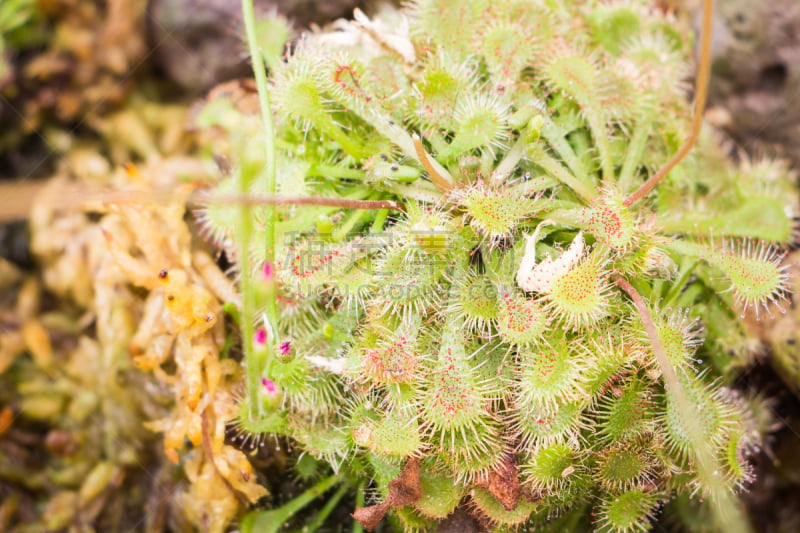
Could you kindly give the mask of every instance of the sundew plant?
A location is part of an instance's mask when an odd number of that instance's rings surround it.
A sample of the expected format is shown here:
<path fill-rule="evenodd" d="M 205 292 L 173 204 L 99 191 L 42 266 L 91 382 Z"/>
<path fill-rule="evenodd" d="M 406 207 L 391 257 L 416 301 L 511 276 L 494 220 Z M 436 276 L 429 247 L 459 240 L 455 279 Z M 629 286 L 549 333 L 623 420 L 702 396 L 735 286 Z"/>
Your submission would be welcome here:
<path fill-rule="evenodd" d="M 233 174 L 216 185 L 201 216 L 208 235 L 237 262 L 242 300 L 239 312 L 248 378 L 236 428 L 252 443 L 272 434 L 285 435 L 311 457 L 374 488 L 371 501 L 353 514 L 368 529 L 388 518 L 397 530 L 428 531 L 460 506 L 489 528 L 544 527 L 624 532 L 646 530 L 664 503 L 683 494 L 704 502 L 725 530 L 743 530 L 734 495 L 752 478 L 748 457 L 760 443 L 751 403 L 724 386 L 730 367 L 748 353 L 745 317 L 766 319 L 780 309 L 788 288 L 781 250 L 791 239 L 795 193 L 781 165 L 771 162 L 730 163 L 710 132 L 699 135 L 708 76 L 710 1 L 705 2 L 705 24 L 694 114 L 687 98 L 690 43 L 666 16 L 643 1 L 489 0 L 414 0 L 401 11 L 385 10 L 372 20 L 357 11 L 354 21 L 304 36 L 283 59 L 261 46 L 244 1 L 254 62 L 264 115 L 246 115 L 222 99 L 209 104 L 201 119 L 228 131 Z"/>

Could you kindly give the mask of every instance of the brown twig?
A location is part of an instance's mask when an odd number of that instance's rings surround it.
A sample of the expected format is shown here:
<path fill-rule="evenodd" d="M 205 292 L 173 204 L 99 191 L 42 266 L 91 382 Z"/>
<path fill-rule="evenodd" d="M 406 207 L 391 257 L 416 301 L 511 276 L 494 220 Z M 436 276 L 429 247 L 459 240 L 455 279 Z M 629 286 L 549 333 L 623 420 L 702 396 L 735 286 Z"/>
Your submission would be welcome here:
<path fill-rule="evenodd" d="M 625 206 L 629 207 L 644 197 L 679 163 L 686 157 L 696 143 L 701 127 L 707 96 L 710 76 L 712 20 L 713 0 L 703 0 L 703 21 L 701 41 L 701 48 L 695 93 L 694 114 L 689 138 L 671 159 L 624 201 Z"/>
<path fill-rule="evenodd" d="M 142 190 L 123 190 L 119 191 L 99 190 L 78 185 L 61 187 L 49 195 L 47 200 L 57 210 L 83 209 L 105 211 L 109 205 L 152 204 L 169 203 L 186 197 L 186 193 L 174 190 L 157 189 L 148 191 Z M 359 200 L 310 196 L 306 197 L 255 195 L 215 195 L 204 190 L 197 190 L 189 194 L 185 201 L 191 206 L 204 206 L 212 204 L 256 205 L 311 205 L 337 207 L 345 209 L 362 209 L 373 210 L 386 209 L 398 211 L 405 211 L 404 203 L 392 200 Z M 31 199 L 17 201 L 13 194 L 9 194 L 10 202 L 0 201 L 0 222 L 9 221 L 16 217 L 22 218 L 28 215 L 35 195 L 44 189 L 45 183 L 37 181 L 30 184 L 31 193 L 25 195 Z M 15 208 L 3 209 L 7 203 L 16 204 Z M 0 186 L 0 198 L 6 190 Z"/>
<path fill-rule="evenodd" d="M 454 185 L 452 178 L 435 160 L 430 157 L 423 146 L 421 138 L 417 134 L 413 134 L 412 139 L 417 156 L 420 162 L 429 174 L 431 181 L 435 184 L 437 188 L 444 192 L 451 190 Z"/>
<path fill-rule="evenodd" d="M 202 205 L 216 204 L 259 205 L 311 205 L 337 207 L 347 209 L 362 209 L 375 210 L 384 209 L 404 211 L 406 207 L 400 202 L 389 200 L 357 200 L 342 198 L 332 198 L 308 196 L 299 197 L 254 195 L 226 195 L 222 196 L 210 195 L 197 195 L 190 198 L 190 202 Z"/>
<path fill-rule="evenodd" d="M 648 307 L 643 298 L 627 280 L 617 275 L 614 279 L 615 284 L 628 294 L 637 310 L 643 323 L 666 384 L 670 389 L 674 386 L 679 386 L 677 375 L 670 364 Z"/>

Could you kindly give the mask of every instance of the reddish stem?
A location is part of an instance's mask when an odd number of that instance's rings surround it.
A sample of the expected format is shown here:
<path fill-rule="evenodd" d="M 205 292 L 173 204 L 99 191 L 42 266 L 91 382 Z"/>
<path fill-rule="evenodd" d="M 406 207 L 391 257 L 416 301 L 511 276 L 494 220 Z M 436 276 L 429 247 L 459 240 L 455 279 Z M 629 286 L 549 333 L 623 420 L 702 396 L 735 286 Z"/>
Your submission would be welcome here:
<path fill-rule="evenodd" d="M 414 134 L 412 138 L 415 150 L 419 160 L 428 173 L 432 181 L 440 191 L 447 192 L 453 188 L 452 179 L 448 176 L 442 175 L 434 161 L 425 150 L 421 139 L 418 135 Z"/>
<path fill-rule="evenodd" d="M 290 197 L 277 195 L 273 196 L 255 195 L 225 195 L 223 196 L 208 196 L 192 198 L 197 203 L 230 203 L 240 205 L 311 205 L 337 207 L 348 209 L 363 209 L 376 210 L 385 209 L 405 211 L 405 207 L 403 203 L 391 200 L 358 200 L 338 198 L 312 197 Z"/>
<path fill-rule="evenodd" d="M 614 281 L 622 290 L 628 294 L 637 310 L 644 325 L 647 334 L 667 385 L 678 385 L 678 378 L 667 357 L 648 307 L 643 298 L 628 281 L 619 276 L 615 276 Z"/>
<path fill-rule="evenodd" d="M 694 114 L 689 137 L 677 153 L 637 190 L 624 201 L 624 205 L 628 207 L 644 197 L 679 163 L 686 157 L 696 143 L 701 127 L 707 96 L 710 76 L 712 20 L 713 0 L 703 0 L 703 22 L 700 57 L 696 84 Z"/>

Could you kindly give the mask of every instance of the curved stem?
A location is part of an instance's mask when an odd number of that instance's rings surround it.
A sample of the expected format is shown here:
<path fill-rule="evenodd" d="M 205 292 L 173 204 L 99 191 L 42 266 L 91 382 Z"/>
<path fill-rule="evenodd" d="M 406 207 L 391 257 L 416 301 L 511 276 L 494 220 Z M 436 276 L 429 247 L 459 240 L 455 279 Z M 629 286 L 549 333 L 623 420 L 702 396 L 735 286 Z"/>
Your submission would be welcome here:
<path fill-rule="evenodd" d="M 734 531 L 743 533 L 749 531 L 744 517 L 726 487 L 718 485 L 721 479 L 721 469 L 718 461 L 705 436 L 698 420 L 697 411 L 692 405 L 675 370 L 670 363 L 665 351 L 649 308 L 642 297 L 628 281 L 617 275 L 614 279 L 615 284 L 628 294 L 639 314 L 644 326 L 663 378 L 666 391 L 670 400 L 674 402 L 686 430 L 686 434 L 691 446 L 691 458 L 696 467 L 698 476 L 704 482 L 710 497 L 712 509 L 716 516 L 717 524 L 722 531 Z"/>
<path fill-rule="evenodd" d="M 263 411 L 262 402 L 257 401 L 260 377 L 268 371 L 274 357 L 273 351 L 279 340 L 278 336 L 276 291 L 274 276 L 265 281 L 269 286 L 265 292 L 266 300 L 263 304 L 268 327 L 272 334 L 262 355 L 258 356 L 252 345 L 253 314 L 255 313 L 255 302 L 251 302 L 252 297 L 243 292 L 243 324 L 251 414 Z M 265 65 L 258 45 L 253 0 L 242 0 L 242 14 L 259 100 L 265 144 L 266 193 L 269 197 L 276 194 L 275 137 Z M 268 205 L 265 218 L 265 230 L 266 263 L 274 265 L 276 237 L 275 232 L 276 213 L 274 205 Z M 249 191 L 249 183 L 240 182 L 240 193 L 246 196 Z M 253 276 L 252 268 L 245 269 L 243 263 L 242 278 L 249 278 Z M 244 205 L 239 209 L 249 214 L 250 206 Z M 249 254 L 249 248 L 244 248 L 243 259 Z M 255 294 L 254 289 L 246 291 Z"/>
<path fill-rule="evenodd" d="M 454 186 L 454 181 L 447 170 L 442 167 L 437 161 L 429 156 L 425 150 L 420 137 L 416 134 L 413 134 L 412 139 L 417 157 L 430 176 L 431 180 L 437 187 L 441 191 L 445 192 L 451 190 Z"/>
<path fill-rule="evenodd" d="M 712 20 L 713 0 L 703 0 L 703 20 L 700 57 L 697 77 L 693 120 L 689 137 L 684 144 L 671 160 L 662 167 L 637 190 L 628 197 L 623 203 L 628 207 L 645 196 L 679 163 L 686 157 L 695 144 L 700 132 L 706 101 L 710 76 Z"/>
<path fill-rule="evenodd" d="M 648 307 L 641 296 L 628 281 L 617 275 L 614 281 L 622 290 L 628 294 L 637 310 L 643 323 L 658 363 L 667 388 L 673 391 L 680 389 L 680 385 L 677 375 L 669 362 Z"/>

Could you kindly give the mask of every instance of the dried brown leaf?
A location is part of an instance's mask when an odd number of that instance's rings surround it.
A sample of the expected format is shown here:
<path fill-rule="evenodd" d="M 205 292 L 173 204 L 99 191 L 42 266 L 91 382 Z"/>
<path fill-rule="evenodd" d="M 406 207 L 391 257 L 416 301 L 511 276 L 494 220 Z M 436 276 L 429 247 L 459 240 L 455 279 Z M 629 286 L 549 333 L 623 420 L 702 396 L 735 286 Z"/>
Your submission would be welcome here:
<path fill-rule="evenodd" d="M 371 531 L 377 527 L 389 509 L 386 501 L 380 504 L 366 507 L 357 508 L 351 516 L 361 524 L 367 531 Z"/>
<path fill-rule="evenodd" d="M 407 462 L 400 476 L 390 482 L 388 486 L 389 491 L 386 501 L 392 508 L 398 508 L 413 504 L 422 497 L 422 492 L 420 484 L 419 459 L 411 458 Z"/>
<path fill-rule="evenodd" d="M 518 504 L 521 494 L 520 489 L 516 459 L 514 455 L 506 455 L 501 462 L 497 469 L 489 473 L 486 478 L 478 482 L 479 485 L 487 489 L 503 506 L 508 511 L 515 509 Z"/>
<path fill-rule="evenodd" d="M 366 530 L 370 531 L 376 527 L 391 508 L 400 508 L 417 502 L 422 496 L 420 483 L 419 460 L 411 457 L 407 462 L 400 475 L 389 483 L 387 498 L 383 503 L 367 507 L 357 508 L 351 516 L 361 524 Z"/>

